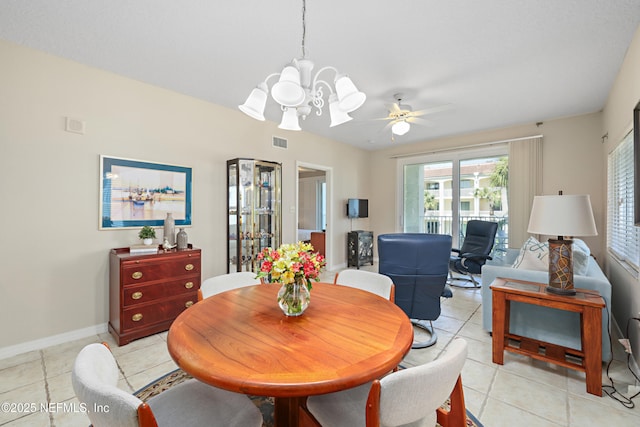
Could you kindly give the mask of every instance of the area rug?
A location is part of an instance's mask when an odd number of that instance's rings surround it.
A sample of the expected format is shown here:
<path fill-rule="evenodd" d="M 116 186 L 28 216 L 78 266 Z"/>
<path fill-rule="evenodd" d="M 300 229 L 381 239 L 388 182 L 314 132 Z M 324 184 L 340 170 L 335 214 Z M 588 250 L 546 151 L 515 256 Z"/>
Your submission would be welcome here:
<path fill-rule="evenodd" d="M 152 382 L 133 394 L 143 401 L 146 401 L 152 397 L 192 377 L 180 369 L 176 369 L 168 374 Z M 273 398 L 258 396 L 249 396 L 253 402 L 261 412 L 263 417 L 263 427 L 274 427 L 274 403 Z M 470 427 L 483 427 L 481 423 L 467 410 L 467 425 Z M 443 404 L 443 408 L 448 409 L 448 401 Z"/>

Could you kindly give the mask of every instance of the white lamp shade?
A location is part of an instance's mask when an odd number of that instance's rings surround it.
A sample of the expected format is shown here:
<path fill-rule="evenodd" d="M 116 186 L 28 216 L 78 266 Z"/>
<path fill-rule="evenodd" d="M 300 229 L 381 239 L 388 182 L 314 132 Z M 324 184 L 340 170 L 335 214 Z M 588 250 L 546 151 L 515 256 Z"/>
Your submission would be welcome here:
<path fill-rule="evenodd" d="M 283 69 L 278 82 L 274 84 L 271 90 L 271 94 L 274 100 L 285 107 L 294 107 L 299 105 L 304 101 L 306 94 L 300 83 L 300 74 L 298 69 L 292 65 L 288 65 Z"/>
<path fill-rule="evenodd" d="M 558 236 L 593 236 L 597 235 L 597 231 L 590 201 L 590 195 L 550 195 L 548 196 L 536 196 L 533 202 L 528 229 L 528 233 Z"/>
<path fill-rule="evenodd" d="M 286 108 L 283 113 L 282 120 L 278 128 L 286 130 L 299 131 L 301 130 L 298 119 L 297 112 L 295 108 Z"/>
<path fill-rule="evenodd" d="M 329 127 L 333 127 L 347 122 L 354 119 L 350 116 L 338 106 L 338 99 L 336 94 L 331 94 L 329 98 L 329 109 L 331 122 Z"/>
<path fill-rule="evenodd" d="M 410 124 L 404 120 L 397 122 L 392 126 L 392 132 L 397 135 L 401 136 L 407 133 L 410 129 Z"/>
<path fill-rule="evenodd" d="M 362 106 L 366 99 L 366 95 L 362 92 L 359 91 L 349 77 L 345 75 L 341 75 L 336 78 L 335 83 L 335 87 L 338 99 L 340 109 L 341 109 L 347 113 L 352 112 Z"/>
<path fill-rule="evenodd" d="M 244 104 L 237 106 L 241 111 L 253 118 L 261 121 L 265 120 L 264 114 L 264 110 L 266 105 L 267 95 L 267 88 L 265 83 L 261 83 L 258 87 L 254 88 L 247 99 Z"/>

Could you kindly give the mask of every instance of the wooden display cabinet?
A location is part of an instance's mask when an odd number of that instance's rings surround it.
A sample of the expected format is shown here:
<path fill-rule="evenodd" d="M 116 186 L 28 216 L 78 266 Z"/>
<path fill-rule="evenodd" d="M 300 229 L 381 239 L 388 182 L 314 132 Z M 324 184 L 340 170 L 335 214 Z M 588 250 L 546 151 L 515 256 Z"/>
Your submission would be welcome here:
<path fill-rule="evenodd" d="M 278 248 L 281 244 L 281 164 L 274 162 L 238 158 L 227 161 L 227 180 L 228 189 L 227 206 L 228 210 L 227 233 L 227 272 L 259 271 L 259 265 L 258 254 L 266 247 Z"/>

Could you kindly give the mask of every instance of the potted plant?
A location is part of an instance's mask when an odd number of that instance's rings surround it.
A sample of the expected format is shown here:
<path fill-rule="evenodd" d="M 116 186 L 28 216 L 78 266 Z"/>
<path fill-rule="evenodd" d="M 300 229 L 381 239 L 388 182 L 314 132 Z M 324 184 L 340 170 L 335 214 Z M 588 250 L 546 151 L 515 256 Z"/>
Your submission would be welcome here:
<path fill-rule="evenodd" d="M 150 226 L 143 226 L 138 235 L 140 239 L 142 239 L 144 244 L 147 245 L 151 245 L 153 241 L 154 238 L 156 238 L 156 234 L 154 229 Z"/>

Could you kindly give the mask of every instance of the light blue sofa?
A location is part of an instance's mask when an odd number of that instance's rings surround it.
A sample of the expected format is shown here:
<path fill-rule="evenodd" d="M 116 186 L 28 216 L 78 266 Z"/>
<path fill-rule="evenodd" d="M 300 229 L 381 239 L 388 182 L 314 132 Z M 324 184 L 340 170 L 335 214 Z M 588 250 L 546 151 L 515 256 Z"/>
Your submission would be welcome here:
<path fill-rule="evenodd" d="M 581 349 L 580 328 L 580 321 L 579 314 L 550 308 L 512 302 L 510 314 L 510 329 L 512 333 L 576 349 Z M 481 279 L 482 309 L 482 319 L 483 327 L 487 332 L 492 332 L 492 296 L 490 285 L 497 277 L 523 280 L 544 283 L 548 282 L 548 272 L 512 268 L 511 266 L 519 253 L 519 249 L 508 249 L 500 265 L 492 264 L 485 264 L 482 269 Z M 612 357 L 610 334 L 611 316 L 611 285 L 593 257 L 589 257 L 586 275 L 574 275 L 574 287 L 579 288 L 597 290 L 605 301 L 606 305 L 602 313 L 602 355 L 603 361 L 608 361 Z"/>

